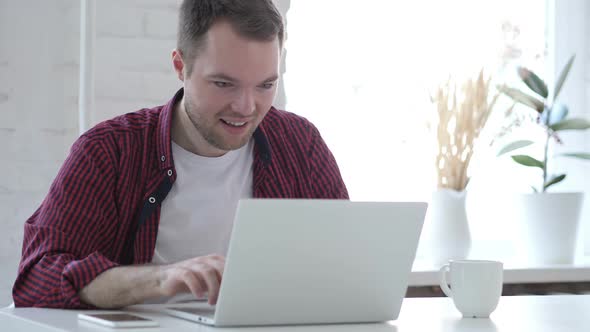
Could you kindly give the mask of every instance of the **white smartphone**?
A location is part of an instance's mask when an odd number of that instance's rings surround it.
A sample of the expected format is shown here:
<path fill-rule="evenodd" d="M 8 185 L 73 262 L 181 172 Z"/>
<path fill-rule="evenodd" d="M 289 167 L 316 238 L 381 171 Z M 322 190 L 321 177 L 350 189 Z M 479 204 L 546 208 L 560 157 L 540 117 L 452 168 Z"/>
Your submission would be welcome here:
<path fill-rule="evenodd" d="M 126 313 L 113 313 L 78 313 L 78 319 L 98 324 L 105 326 L 117 328 L 142 327 L 155 327 L 159 326 L 158 322 L 150 319 L 139 316 L 134 314 Z"/>

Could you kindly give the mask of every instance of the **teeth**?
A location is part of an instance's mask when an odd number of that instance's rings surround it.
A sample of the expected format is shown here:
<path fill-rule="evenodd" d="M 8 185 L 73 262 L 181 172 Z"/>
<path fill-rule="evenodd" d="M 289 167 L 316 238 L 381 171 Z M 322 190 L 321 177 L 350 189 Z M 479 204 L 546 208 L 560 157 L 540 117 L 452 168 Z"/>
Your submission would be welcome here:
<path fill-rule="evenodd" d="M 242 126 L 247 122 L 233 122 L 225 120 L 221 120 L 228 124 L 234 126 L 238 127 Z"/>

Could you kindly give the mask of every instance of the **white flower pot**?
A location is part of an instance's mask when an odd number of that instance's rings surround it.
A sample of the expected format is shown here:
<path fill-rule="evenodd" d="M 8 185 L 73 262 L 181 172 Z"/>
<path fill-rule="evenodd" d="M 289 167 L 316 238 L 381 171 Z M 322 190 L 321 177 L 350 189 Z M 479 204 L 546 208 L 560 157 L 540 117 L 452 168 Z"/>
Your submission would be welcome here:
<path fill-rule="evenodd" d="M 514 214 L 515 220 L 520 227 L 520 233 L 522 237 L 522 243 L 526 261 L 535 265 L 558 264 L 570 264 L 574 262 L 578 231 L 580 222 L 580 214 L 584 197 L 583 193 L 536 193 L 518 195 L 514 207 Z"/>
<path fill-rule="evenodd" d="M 450 259 L 464 259 L 468 256 L 471 246 L 471 240 L 465 206 L 466 200 L 466 192 L 447 189 L 439 189 L 433 193 L 432 198 L 428 208 L 425 229 L 425 239 L 427 247 L 427 254 L 434 264 L 439 265 L 447 263 Z"/>

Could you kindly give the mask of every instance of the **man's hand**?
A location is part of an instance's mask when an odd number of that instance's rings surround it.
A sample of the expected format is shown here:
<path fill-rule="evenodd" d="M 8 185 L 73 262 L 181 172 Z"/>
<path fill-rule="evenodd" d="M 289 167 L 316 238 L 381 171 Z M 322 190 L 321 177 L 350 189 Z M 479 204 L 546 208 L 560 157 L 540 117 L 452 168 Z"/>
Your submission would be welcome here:
<path fill-rule="evenodd" d="M 209 304 L 215 304 L 217 301 L 225 263 L 225 257 L 218 255 L 210 255 L 195 258 L 168 265 L 158 266 L 153 265 L 133 266 L 121 266 L 110 269 L 102 273 L 79 292 L 82 301 L 100 308 L 118 308 L 143 302 L 149 299 L 165 296 L 171 296 L 184 292 L 190 292 L 200 299 L 207 293 Z"/>
<path fill-rule="evenodd" d="M 218 297 L 225 264 L 225 257 L 218 255 L 208 255 L 194 258 L 165 266 L 162 269 L 162 277 L 160 287 L 164 296 L 172 296 L 182 292 L 190 292 L 198 298 L 203 298 L 207 293 L 208 297 L 208 303 L 212 305 L 216 304 Z"/>

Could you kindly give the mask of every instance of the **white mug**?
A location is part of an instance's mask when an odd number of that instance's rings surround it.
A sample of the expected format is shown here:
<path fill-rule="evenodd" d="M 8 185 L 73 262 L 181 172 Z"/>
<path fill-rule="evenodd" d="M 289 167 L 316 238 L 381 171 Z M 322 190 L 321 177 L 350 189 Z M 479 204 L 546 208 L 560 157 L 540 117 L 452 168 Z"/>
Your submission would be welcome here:
<path fill-rule="evenodd" d="M 457 309 L 462 313 L 463 317 L 470 318 L 487 318 L 496 308 L 502 292 L 503 278 L 503 263 L 496 261 L 474 260 L 452 260 L 440 269 L 440 286 L 446 296 L 452 298 Z M 450 288 L 445 275 L 450 272 Z"/>

